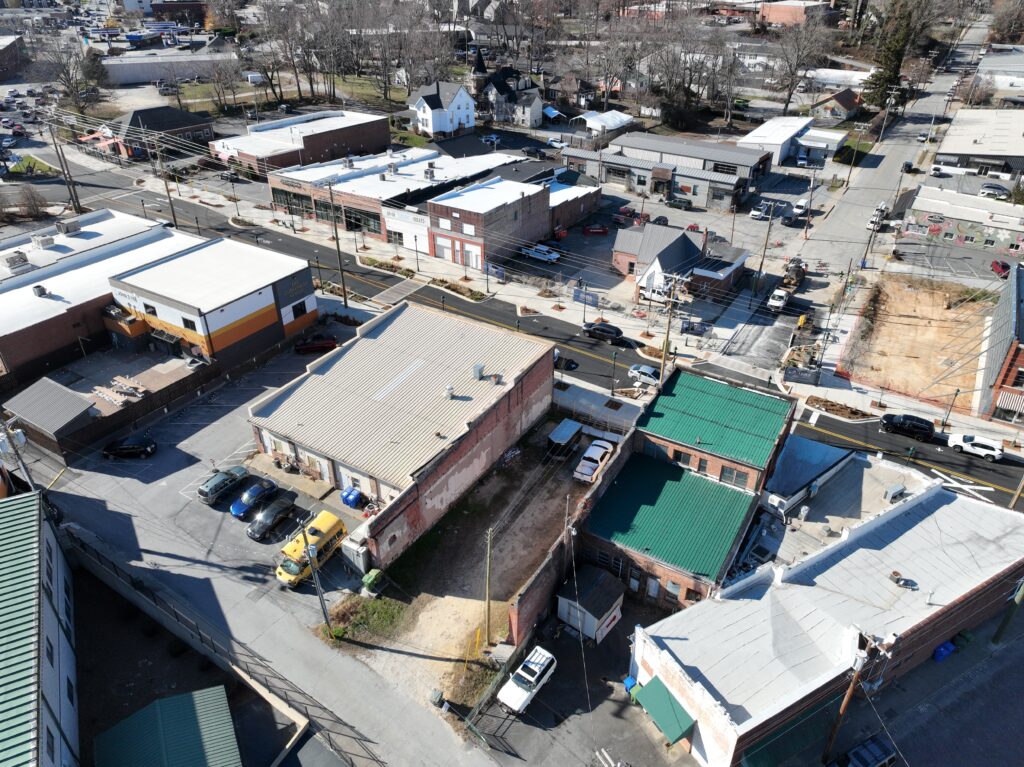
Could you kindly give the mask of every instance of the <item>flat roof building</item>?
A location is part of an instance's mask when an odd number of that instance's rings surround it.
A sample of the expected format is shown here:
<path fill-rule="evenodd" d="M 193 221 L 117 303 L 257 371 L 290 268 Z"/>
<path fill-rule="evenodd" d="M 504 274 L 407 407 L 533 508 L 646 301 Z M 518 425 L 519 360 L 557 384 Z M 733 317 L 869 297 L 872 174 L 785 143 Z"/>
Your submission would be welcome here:
<path fill-rule="evenodd" d="M 935 244 L 945 244 L 978 249 L 994 256 L 1019 257 L 1024 251 L 1024 217 L 1020 207 L 1009 202 L 927 185 L 921 185 L 906 212 L 904 234 L 924 239 Z"/>
<path fill-rule="evenodd" d="M 360 570 L 389 564 L 436 521 L 549 407 L 552 395 L 553 347 L 549 342 L 422 306 L 403 303 L 359 327 L 354 339 L 309 365 L 305 373 L 253 404 L 248 410 L 261 452 L 299 462 L 310 475 L 336 488 L 356 488 L 381 510 L 348 537 L 344 555 Z"/>
<path fill-rule="evenodd" d="M 961 109 L 956 111 L 936 153 L 935 162 L 940 165 L 969 170 L 983 176 L 992 176 L 1008 180 L 1019 179 L 1024 168 L 1024 133 L 1021 129 L 1020 112 L 1010 109 Z"/>
<path fill-rule="evenodd" d="M 635 632 L 630 671 L 642 687 L 636 696 L 665 735 L 707 767 L 727 767 L 741 762 L 755 764 L 782 763 L 808 745 L 808 738 L 825 740 L 855 664 L 863 664 L 860 680 L 865 691 L 875 691 L 928 659 L 939 646 L 1002 610 L 1024 574 L 1024 518 L 1018 513 L 950 492 L 935 479 L 930 486 L 789 567 L 766 565 L 709 599 Z M 646 702 L 648 688 L 664 700 Z"/>
<path fill-rule="evenodd" d="M 770 153 L 759 149 L 753 149 L 726 143 L 690 140 L 677 137 L 635 132 L 631 132 L 615 138 L 610 143 L 611 147 L 619 149 L 625 156 L 679 166 L 697 167 L 707 171 L 738 176 L 746 181 L 749 187 L 757 187 L 760 181 L 771 170 L 772 158 Z"/>
<path fill-rule="evenodd" d="M 222 67 L 237 64 L 238 58 L 234 52 L 180 52 L 176 50 L 162 50 L 158 51 L 129 51 L 118 56 L 104 56 L 101 63 L 106 71 L 108 85 L 115 86 L 154 82 L 159 79 L 173 82 L 179 78 L 192 79 L 198 76 L 209 77 Z"/>
<path fill-rule="evenodd" d="M 353 111 L 332 110 L 307 114 L 248 126 L 248 134 L 211 141 L 209 147 L 212 156 L 259 176 L 264 176 L 274 169 L 327 161 L 354 154 L 363 154 L 383 151 L 391 141 L 387 116 Z"/>

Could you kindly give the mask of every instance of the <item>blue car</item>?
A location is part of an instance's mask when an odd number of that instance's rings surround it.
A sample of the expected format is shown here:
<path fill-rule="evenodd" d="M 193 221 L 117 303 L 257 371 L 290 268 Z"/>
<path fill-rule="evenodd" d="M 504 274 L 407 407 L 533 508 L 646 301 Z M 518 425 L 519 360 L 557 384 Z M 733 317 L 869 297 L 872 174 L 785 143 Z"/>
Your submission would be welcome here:
<path fill-rule="evenodd" d="M 233 517 L 241 519 L 247 516 L 254 507 L 271 499 L 278 493 L 278 487 L 274 481 L 267 478 L 258 478 L 230 506 L 230 512 Z"/>

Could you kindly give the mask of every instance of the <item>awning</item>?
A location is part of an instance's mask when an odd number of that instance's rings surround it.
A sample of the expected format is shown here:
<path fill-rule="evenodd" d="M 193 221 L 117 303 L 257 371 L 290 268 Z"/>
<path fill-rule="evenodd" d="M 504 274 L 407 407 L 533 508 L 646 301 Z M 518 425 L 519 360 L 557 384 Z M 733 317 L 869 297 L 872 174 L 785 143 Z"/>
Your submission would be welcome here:
<path fill-rule="evenodd" d="M 669 742 L 673 744 L 690 732 L 694 725 L 695 721 L 666 687 L 659 677 L 655 676 L 636 694 L 636 699 L 650 716 Z"/>
<path fill-rule="evenodd" d="M 1001 391 L 997 401 L 997 406 L 1000 408 L 1020 413 L 1024 413 L 1024 394 L 1006 391 Z"/>
<path fill-rule="evenodd" d="M 543 108 L 543 113 L 547 118 L 553 119 L 560 116 L 564 118 L 564 115 L 553 107 L 549 105 L 545 105 Z"/>
<path fill-rule="evenodd" d="M 171 344 L 176 344 L 180 342 L 181 338 L 173 335 L 161 329 L 155 329 L 151 331 L 151 336 L 155 339 Z"/>

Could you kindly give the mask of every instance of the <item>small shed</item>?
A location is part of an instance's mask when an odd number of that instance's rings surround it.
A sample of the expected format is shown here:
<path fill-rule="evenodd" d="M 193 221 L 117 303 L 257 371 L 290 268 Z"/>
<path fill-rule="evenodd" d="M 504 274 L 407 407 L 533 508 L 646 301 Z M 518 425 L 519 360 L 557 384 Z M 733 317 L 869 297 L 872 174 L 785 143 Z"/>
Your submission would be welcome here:
<path fill-rule="evenodd" d="M 580 566 L 573 577 L 567 579 L 557 594 L 558 604 L 558 618 L 587 638 L 593 639 L 599 644 L 621 618 L 621 607 L 626 586 L 609 572 L 590 564 Z"/>

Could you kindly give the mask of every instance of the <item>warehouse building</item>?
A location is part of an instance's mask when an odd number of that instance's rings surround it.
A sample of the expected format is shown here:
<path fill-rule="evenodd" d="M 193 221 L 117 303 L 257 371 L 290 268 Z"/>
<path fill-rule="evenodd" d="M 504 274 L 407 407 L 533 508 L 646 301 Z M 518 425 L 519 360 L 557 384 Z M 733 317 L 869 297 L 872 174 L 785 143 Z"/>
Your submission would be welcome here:
<path fill-rule="evenodd" d="M 118 56 L 106 56 L 101 60 L 107 75 L 106 84 L 112 87 L 127 85 L 149 83 L 159 80 L 174 82 L 180 79 L 190 80 L 199 77 L 212 77 L 219 68 L 236 65 L 238 60 L 235 53 L 200 52 L 180 52 L 176 50 L 162 50 L 157 52 L 137 51 L 129 51 Z"/>
<path fill-rule="evenodd" d="M 552 398 L 553 346 L 545 341 L 421 306 L 403 303 L 359 327 L 355 338 L 309 365 L 305 373 L 253 404 L 248 411 L 260 452 L 300 463 L 307 474 L 336 488 L 356 488 L 380 510 L 352 533 L 343 548 L 350 562 L 364 572 L 369 566 L 386 567 L 426 531 L 548 410 Z"/>
<path fill-rule="evenodd" d="M 969 173 L 1006 180 L 1018 180 L 1024 167 L 1024 133 L 1021 129 L 1019 111 L 1000 109 L 959 109 L 955 113 L 936 153 L 934 164 L 941 166 L 942 170 L 949 173 Z"/>
<path fill-rule="evenodd" d="M 668 741 L 706 767 L 782 764 L 815 743 L 824 745 L 854 668 L 861 667 L 860 681 L 864 691 L 876 691 L 945 649 L 960 632 L 972 629 L 1003 609 L 1024 575 L 1024 518 L 1018 513 L 950 492 L 938 481 L 848 532 L 791 566 L 766 565 L 707 600 L 634 632 L 629 674 L 640 683 L 632 692 Z"/>
<path fill-rule="evenodd" d="M 251 174 L 264 177 L 273 169 L 324 162 L 351 155 L 379 152 L 387 148 L 390 142 L 390 132 L 387 116 L 351 111 L 334 110 L 318 112 L 267 122 L 249 125 L 247 135 L 218 139 L 209 143 L 211 156 Z"/>

